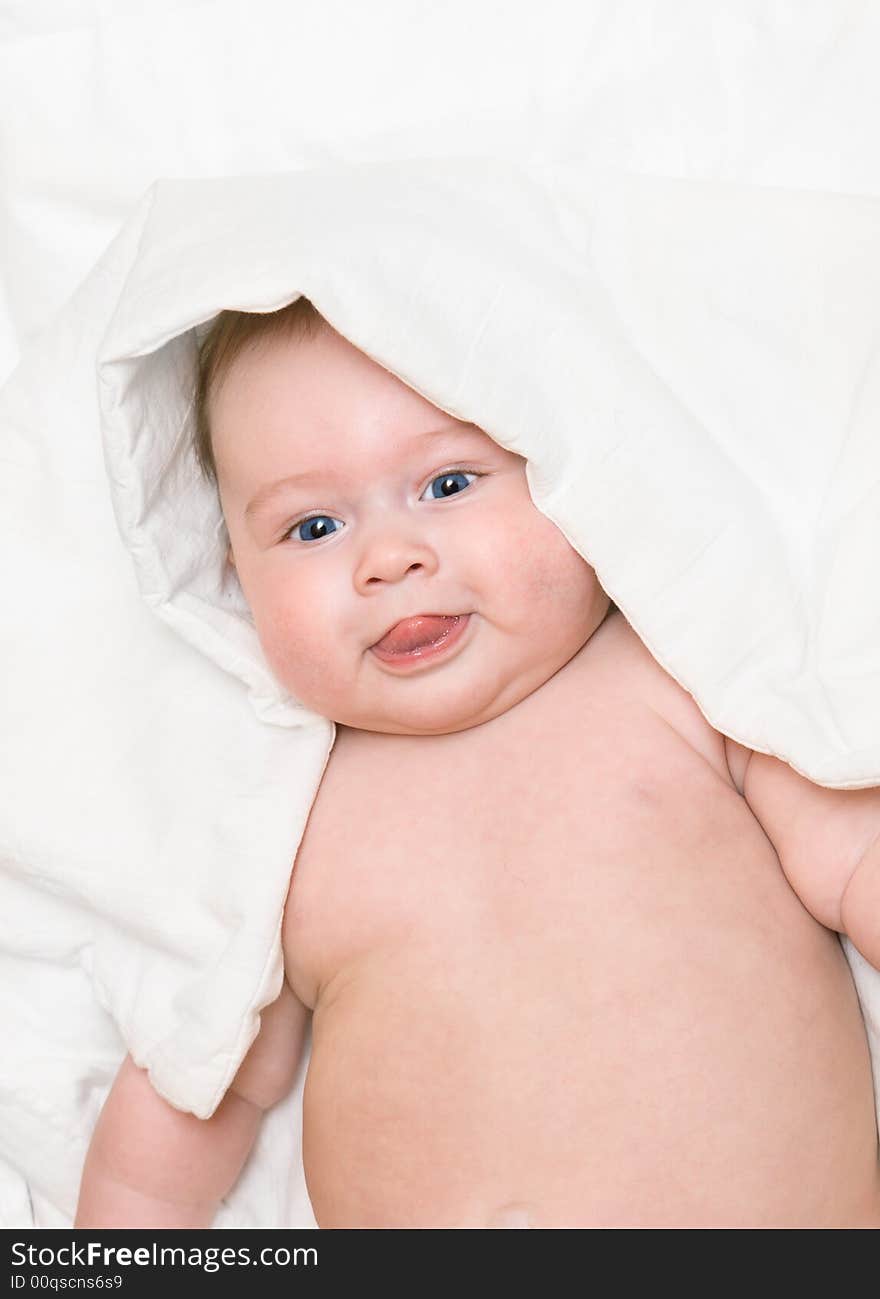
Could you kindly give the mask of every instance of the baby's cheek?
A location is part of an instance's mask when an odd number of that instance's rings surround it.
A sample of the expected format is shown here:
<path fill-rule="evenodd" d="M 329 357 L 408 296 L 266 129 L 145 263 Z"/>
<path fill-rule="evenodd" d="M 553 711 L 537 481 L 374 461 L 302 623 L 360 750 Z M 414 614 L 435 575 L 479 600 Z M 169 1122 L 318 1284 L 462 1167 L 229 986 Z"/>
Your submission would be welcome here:
<path fill-rule="evenodd" d="M 302 703 L 311 706 L 318 695 L 323 695 L 327 685 L 328 667 L 331 659 L 325 639 L 317 627 L 310 624 L 309 620 L 282 608 L 267 609 L 255 615 L 257 630 L 264 653 L 273 672 L 282 685 Z"/>
<path fill-rule="evenodd" d="M 570 605 L 577 607 L 594 590 L 595 578 L 591 568 L 551 521 L 539 515 L 530 529 L 520 552 L 519 574 L 525 596 L 537 604 Z"/>
<path fill-rule="evenodd" d="M 269 615 L 264 624 L 264 652 L 276 678 L 295 699 L 306 707 L 324 716 L 341 719 L 349 715 L 357 690 L 357 671 L 361 644 L 345 634 L 346 621 L 342 615 L 335 616 L 322 605 L 322 596 L 317 595 L 304 606 L 311 611 L 305 616 L 299 603 L 287 610 L 277 609 Z"/>

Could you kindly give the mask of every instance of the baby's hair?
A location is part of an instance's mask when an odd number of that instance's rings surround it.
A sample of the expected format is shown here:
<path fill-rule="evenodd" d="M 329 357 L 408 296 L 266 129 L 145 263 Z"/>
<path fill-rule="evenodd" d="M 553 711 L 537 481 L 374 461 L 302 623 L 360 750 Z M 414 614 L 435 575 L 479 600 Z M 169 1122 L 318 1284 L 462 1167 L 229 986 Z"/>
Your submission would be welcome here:
<path fill-rule="evenodd" d="M 247 349 L 276 337 L 285 337 L 300 340 L 313 337 L 327 324 L 309 299 L 302 297 L 278 310 L 266 314 L 224 309 L 214 320 L 199 346 L 195 414 L 194 447 L 200 468 L 209 482 L 217 484 L 217 472 L 211 436 L 209 404 L 212 393 L 218 388 L 238 357 Z"/>

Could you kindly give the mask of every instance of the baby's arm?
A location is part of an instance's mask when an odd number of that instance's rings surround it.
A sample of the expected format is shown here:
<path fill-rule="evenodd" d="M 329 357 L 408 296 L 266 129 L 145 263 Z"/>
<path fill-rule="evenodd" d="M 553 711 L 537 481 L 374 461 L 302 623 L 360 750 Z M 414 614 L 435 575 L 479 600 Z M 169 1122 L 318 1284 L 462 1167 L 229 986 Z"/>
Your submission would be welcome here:
<path fill-rule="evenodd" d="M 173 1108 L 154 1091 L 145 1073 L 127 1057 L 120 1068 L 98 1120 L 85 1163 L 75 1223 L 75 1228 L 197 1228 L 210 1226 L 220 1202 L 234 1185 L 254 1142 L 264 1112 L 287 1094 L 296 1078 L 300 1062 L 308 1012 L 285 981 L 279 998 L 262 1012 L 260 1031 L 225 1097 L 210 1119 L 202 1120 Z"/>
<path fill-rule="evenodd" d="M 880 969 L 880 788 L 836 790 L 815 785 L 778 759 L 748 749 L 728 738 L 725 742 L 730 773 L 777 852 L 784 873 L 808 910 L 823 924 L 849 937 L 853 944 L 870 963 Z"/>

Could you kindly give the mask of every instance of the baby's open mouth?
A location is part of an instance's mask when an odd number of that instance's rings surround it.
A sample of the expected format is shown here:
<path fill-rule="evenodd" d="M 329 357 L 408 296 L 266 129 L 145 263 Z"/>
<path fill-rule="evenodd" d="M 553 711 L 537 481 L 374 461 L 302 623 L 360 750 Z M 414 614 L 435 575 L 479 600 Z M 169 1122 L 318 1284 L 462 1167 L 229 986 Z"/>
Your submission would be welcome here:
<path fill-rule="evenodd" d="M 399 621 L 371 648 L 382 659 L 391 660 L 410 655 L 422 657 L 427 653 L 439 650 L 467 619 L 469 615 L 421 614 Z"/>

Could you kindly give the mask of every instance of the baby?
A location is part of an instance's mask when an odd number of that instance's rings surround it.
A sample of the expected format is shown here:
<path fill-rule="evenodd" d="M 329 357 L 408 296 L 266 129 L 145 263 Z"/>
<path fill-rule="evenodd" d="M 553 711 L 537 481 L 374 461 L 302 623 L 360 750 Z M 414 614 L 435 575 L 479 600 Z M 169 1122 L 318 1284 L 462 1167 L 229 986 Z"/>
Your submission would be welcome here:
<path fill-rule="evenodd" d="M 222 1103 L 209 1121 L 172 1109 L 127 1058 L 104 1105 L 84 1168 L 77 1227 L 206 1227 L 238 1176 L 265 1110 L 292 1088 L 311 1012 L 312 1048 L 304 1095 L 303 1153 L 308 1190 L 320 1227 L 880 1227 L 880 1171 L 869 1053 L 858 1003 L 838 933 L 880 965 L 880 790 L 828 791 L 714 731 L 687 692 L 661 669 L 602 590 L 594 572 L 529 498 L 524 461 L 472 425 L 446 415 L 343 339 L 303 300 L 267 317 L 224 312 L 203 348 L 198 446 L 204 468 L 217 480 L 234 565 L 270 666 L 293 696 L 338 724 L 337 738 L 294 865 L 283 925 L 285 985 Z"/>

